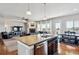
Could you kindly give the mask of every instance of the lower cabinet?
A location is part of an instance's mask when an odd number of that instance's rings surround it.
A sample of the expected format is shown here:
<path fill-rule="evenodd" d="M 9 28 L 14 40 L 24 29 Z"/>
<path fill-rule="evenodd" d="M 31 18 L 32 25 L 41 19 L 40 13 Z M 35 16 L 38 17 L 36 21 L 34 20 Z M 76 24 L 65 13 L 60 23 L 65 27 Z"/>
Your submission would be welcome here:
<path fill-rule="evenodd" d="M 57 40 L 55 39 L 50 39 L 47 41 L 41 42 L 31 46 L 29 46 L 19 41 L 16 43 L 18 43 L 17 47 L 18 45 L 18 55 L 55 55 L 53 54 L 57 53 Z"/>
<path fill-rule="evenodd" d="M 47 41 L 43 42 L 42 42 L 34 45 L 34 55 L 47 55 L 48 54 L 47 49 Z"/>
<path fill-rule="evenodd" d="M 58 48 L 57 43 L 57 39 L 49 39 L 48 41 L 39 43 L 34 45 L 34 55 L 52 55 L 57 54 L 57 48 L 58 50 L 57 46 Z"/>
<path fill-rule="evenodd" d="M 57 53 L 57 48 L 58 50 L 57 45 L 57 40 L 55 38 L 54 40 L 52 39 L 48 41 L 48 55 L 53 55 Z"/>
<path fill-rule="evenodd" d="M 18 55 L 34 55 L 34 46 L 29 46 L 19 41 L 17 42 L 18 50 Z"/>

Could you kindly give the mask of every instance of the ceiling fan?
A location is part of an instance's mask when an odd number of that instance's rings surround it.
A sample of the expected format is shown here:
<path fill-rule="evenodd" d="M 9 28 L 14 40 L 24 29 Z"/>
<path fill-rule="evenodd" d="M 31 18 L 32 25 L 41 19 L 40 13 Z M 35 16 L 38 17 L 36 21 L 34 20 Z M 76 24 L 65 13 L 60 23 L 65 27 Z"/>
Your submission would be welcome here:
<path fill-rule="evenodd" d="M 24 17 L 21 18 L 21 19 L 26 21 L 30 20 L 28 19 Z"/>

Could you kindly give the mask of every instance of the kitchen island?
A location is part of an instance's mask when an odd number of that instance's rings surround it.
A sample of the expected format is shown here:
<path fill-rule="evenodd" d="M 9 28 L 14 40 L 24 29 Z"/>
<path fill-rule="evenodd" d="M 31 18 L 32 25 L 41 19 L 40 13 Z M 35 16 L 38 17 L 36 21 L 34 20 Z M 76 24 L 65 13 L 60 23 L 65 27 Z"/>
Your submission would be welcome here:
<path fill-rule="evenodd" d="M 46 36 L 42 35 L 38 34 L 40 35 L 33 35 L 25 36 L 17 38 L 18 40 L 17 44 L 18 42 L 18 55 L 38 55 L 36 54 L 40 55 L 38 54 L 44 55 L 48 55 L 48 42 L 47 44 L 48 40 L 50 40 L 53 36 L 52 35 L 48 35 Z"/>

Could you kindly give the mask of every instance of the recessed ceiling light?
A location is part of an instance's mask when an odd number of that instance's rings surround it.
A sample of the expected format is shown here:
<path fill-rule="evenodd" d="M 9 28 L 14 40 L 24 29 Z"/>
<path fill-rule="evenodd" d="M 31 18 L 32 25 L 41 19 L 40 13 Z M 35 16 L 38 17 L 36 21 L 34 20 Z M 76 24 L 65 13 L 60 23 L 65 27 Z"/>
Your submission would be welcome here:
<path fill-rule="evenodd" d="M 7 28 L 9 26 L 5 24 L 5 28 Z"/>
<path fill-rule="evenodd" d="M 78 9 L 76 8 L 74 9 L 72 10 L 74 11 L 78 11 Z"/>
<path fill-rule="evenodd" d="M 48 18 L 44 17 L 43 20 L 46 20 Z"/>

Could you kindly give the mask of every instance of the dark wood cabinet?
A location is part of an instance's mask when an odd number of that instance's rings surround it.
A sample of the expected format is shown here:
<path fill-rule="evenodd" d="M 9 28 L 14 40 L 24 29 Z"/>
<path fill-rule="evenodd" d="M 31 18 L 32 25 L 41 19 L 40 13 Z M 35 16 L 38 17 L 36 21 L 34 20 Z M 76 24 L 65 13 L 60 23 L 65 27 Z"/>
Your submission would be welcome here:
<path fill-rule="evenodd" d="M 57 53 L 57 46 L 58 48 L 57 43 L 57 38 L 51 38 L 53 39 L 49 39 L 47 42 L 46 40 L 47 44 L 43 42 L 39 43 L 34 45 L 34 55 L 44 55 L 48 54 L 49 55 L 53 55 Z M 46 44 L 47 46 L 48 47 L 45 46 Z M 47 50 L 47 54 L 46 52 Z"/>
<path fill-rule="evenodd" d="M 48 41 L 48 55 L 55 55 L 53 54 L 57 53 L 57 39 L 55 38 Z"/>

